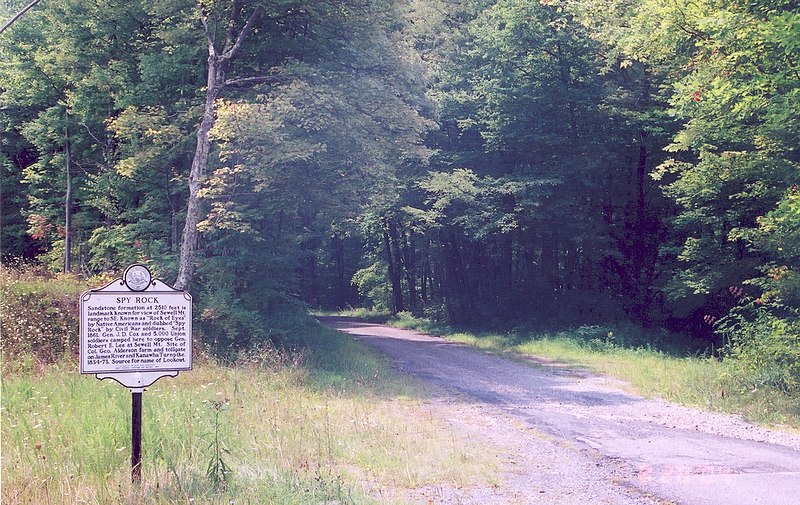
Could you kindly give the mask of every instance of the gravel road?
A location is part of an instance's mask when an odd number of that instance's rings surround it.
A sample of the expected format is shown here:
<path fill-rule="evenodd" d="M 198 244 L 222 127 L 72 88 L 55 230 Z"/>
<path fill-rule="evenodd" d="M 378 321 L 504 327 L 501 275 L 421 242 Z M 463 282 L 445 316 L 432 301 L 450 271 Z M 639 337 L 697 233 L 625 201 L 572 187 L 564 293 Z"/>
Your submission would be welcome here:
<path fill-rule="evenodd" d="M 625 392 L 624 383 L 561 366 L 535 366 L 478 351 L 437 337 L 339 317 L 321 317 L 322 324 L 350 334 L 387 355 L 397 369 L 431 385 L 437 392 L 425 407 L 447 420 L 451 426 L 493 444 L 504 455 L 501 486 L 415 490 L 411 499 L 423 503 L 450 504 L 585 504 L 784 505 L 800 505 L 800 436 L 758 427 L 732 416 L 700 411 L 657 400 L 648 400 Z"/>

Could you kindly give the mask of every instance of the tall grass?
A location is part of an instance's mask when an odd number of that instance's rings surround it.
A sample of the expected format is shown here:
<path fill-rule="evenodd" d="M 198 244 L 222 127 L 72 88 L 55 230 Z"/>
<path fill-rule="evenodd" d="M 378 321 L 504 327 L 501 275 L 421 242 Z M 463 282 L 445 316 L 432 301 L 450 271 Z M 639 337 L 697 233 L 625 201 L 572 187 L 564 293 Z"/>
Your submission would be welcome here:
<path fill-rule="evenodd" d="M 309 322 L 299 323 L 283 349 L 268 345 L 223 357 L 212 357 L 197 347 L 193 370 L 154 383 L 143 395 L 143 468 L 141 485 L 132 486 L 130 472 L 131 394 L 117 383 L 79 374 L 75 352 L 78 294 L 86 287 L 75 278 L 41 277 L 32 271 L 3 273 L 0 278 L 4 295 L 2 384 L 0 442 L 3 504 L 98 504 L 249 503 L 253 504 L 376 503 L 369 491 L 413 488 L 419 486 L 460 486 L 496 480 L 492 449 L 452 433 L 442 421 L 429 414 L 415 385 L 394 375 L 386 363 L 362 345 L 345 336 Z M 208 472 L 222 459 L 227 471 Z M 43 307 L 57 307 L 59 312 L 48 313 Z"/>
<path fill-rule="evenodd" d="M 721 360 L 684 349 L 682 354 L 674 341 L 661 334 L 648 334 L 643 330 L 630 325 L 617 327 L 583 326 L 561 331 L 517 331 L 504 333 L 462 331 L 402 313 L 390 322 L 395 326 L 420 330 L 444 336 L 449 339 L 492 352 L 538 357 L 573 366 L 583 367 L 618 378 L 628 383 L 632 390 L 649 397 L 657 397 L 683 404 L 713 410 L 739 414 L 753 421 L 800 429 L 800 402 L 797 397 L 770 387 L 752 387 L 753 381 L 742 377 L 740 368 L 734 360 Z"/>
<path fill-rule="evenodd" d="M 137 489 L 130 484 L 130 393 L 118 384 L 78 374 L 74 363 L 54 364 L 38 374 L 13 374 L 4 378 L 2 409 L 2 504 L 143 503 L 373 503 L 364 489 L 411 488 L 424 485 L 464 485 L 485 480 L 493 475 L 489 449 L 450 434 L 442 422 L 427 414 L 411 385 L 394 377 L 382 366 L 373 368 L 368 381 L 357 373 L 346 382 L 340 378 L 323 388 L 324 377 L 299 365 L 276 358 L 272 350 L 267 357 L 254 355 L 227 366 L 209 359 L 174 379 L 162 379 L 147 390 L 143 397 L 143 484 Z M 207 468 L 215 456 L 212 442 L 216 430 L 222 445 L 230 451 L 223 456 L 230 472 L 223 487 L 207 476 Z"/>
<path fill-rule="evenodd" d="M 381 323 L 385 323 L 393 318 L 392 314 L 389 310 L 370 308 L 352 308 L 342 309 L 344 310 L 326 311 L 315 311 L 313 315 L 324 316 L 339 316 L 356 318 L 366 322 Z"/>

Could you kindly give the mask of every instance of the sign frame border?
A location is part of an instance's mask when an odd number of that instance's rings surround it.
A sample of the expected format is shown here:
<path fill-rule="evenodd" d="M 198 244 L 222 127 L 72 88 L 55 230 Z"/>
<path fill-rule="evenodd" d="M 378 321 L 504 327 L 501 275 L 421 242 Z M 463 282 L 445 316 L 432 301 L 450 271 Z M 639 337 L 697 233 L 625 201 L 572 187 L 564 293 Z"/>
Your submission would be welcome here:
<path fill-rule="evenodd" d="M 141 291 L 135 291 L 130 289 L 123 278 L 118 278 L 101 287 L 84 291 L 80 296 L 79 303 L 80 324 L 79 333 L 79 369 L 81 374 L 95 374 L 98 379 L 111 378 L 130 388 L 139 388 L 148 386 L 163 376 L 176 376 L 179 371 L 191 371 L 193 366 L 192 309 L 192 297 L 188 291 L 175 289 L 158 279 L 152 279 L 149 286 Z M 87 345 L 88 323 L 84 317 L 84 303 L 93 295 L 91 294 L 100 294 L 107 295 L 126 294 L 161 293 L 173 295 L 182 294 L 189 303 L 187 342 L 188 366 L 178 367 L 174 366 L 157 368 L 135 368 L 127 369 L 95 370 L 85 371 L 84 366 L 84 345 Z M 148 380 L 150 384 L 142 384 Z M 159 377 L 152 378 L 155 374 Z"/>

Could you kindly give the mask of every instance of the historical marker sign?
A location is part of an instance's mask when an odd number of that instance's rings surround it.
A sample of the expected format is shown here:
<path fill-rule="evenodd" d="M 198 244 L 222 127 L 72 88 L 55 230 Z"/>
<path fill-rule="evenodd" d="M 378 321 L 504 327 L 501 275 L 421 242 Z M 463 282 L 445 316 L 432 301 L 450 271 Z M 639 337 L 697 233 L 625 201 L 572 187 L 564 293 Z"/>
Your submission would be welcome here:
<path fill-rule="evenodd" d="M 110 378 L 129 388 L 132 394 L 131 425 L 131 457 L 132 481 L 137 484 L 141 479 L 141 460 L 142 396 L 144 389 L 162 377 L 175 376 L 182 370 L 190 370 L 192 365 L 192 299 L 188 292 L 179 291 L 152 277 L 146 266 L 135 264 L 128 267 L 122 277 L 101 288 L 85 291 L 80 298 L 80 373 L 95 374 L 98 379 Z"/>
<path fill-rule="evenodd" d="M 80 301 L 80 372 L 88 374 L 105 374 L 123 372 L 149 372 L 190 370 L 192 353 L 192 298 L 187 292 L 174 290 L 162 282 L 149 279 L 149 271 L 140 265 L 134 265 L 126 271 L 125 279 L 119 279 L 102 288 L 83 292 Z"/>

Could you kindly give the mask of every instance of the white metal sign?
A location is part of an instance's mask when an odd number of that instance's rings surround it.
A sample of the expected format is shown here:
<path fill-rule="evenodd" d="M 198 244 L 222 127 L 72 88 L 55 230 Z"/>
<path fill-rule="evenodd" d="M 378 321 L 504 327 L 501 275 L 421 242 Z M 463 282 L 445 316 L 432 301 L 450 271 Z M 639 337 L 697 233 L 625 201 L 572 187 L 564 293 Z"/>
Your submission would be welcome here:
<path fill-rule="evenodd" d="M 177 375 L 177 371 L 190 370 L 192 366 L 192 299 L 188 292 L 175 290 L 158 280 L 151 279 L 148 269 L 140 265 L 134 265 L 128 269 L 123 279 L 116 280 L 102 288 L 83 292 L 80 301 L 80 373 L 98 374 L 98 378 L 115 378 L 128 387 L 144 387 L 163 375 Z M 131 385 L 113 375 L 118 373 L 133 374 L 144 380 L 133 380 Z"/>

